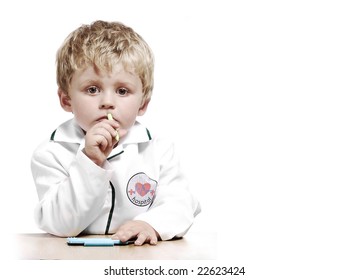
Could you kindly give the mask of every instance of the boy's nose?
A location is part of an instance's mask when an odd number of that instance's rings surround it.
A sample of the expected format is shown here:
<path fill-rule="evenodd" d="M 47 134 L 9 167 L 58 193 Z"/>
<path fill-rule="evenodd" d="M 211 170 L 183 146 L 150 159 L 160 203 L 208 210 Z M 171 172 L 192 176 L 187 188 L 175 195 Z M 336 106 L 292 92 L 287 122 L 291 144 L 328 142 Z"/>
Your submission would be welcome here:
<path fill-rule="evenodd" d="M 113 99 L 113 98 L 112 94 L 106 93 L 102 96 L 100 103 L 100 108 L 103 109 L 113 109 L 115 106 Z"/>

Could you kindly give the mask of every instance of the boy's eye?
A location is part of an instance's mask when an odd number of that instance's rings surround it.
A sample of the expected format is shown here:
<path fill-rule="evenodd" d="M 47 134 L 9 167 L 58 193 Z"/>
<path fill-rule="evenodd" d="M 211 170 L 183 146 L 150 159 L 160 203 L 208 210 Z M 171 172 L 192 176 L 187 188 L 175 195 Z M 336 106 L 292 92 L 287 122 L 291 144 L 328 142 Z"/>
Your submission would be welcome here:
<path fill-rule="evenodd" d="M 117 90 L 117 94 L 124 96 L 125 95 L 129 92 L 128 89 L 124 88 L 118 88 Z"/>
<path fill-rule="evenodd" d="M 99 90 L 96 86 L 92 86 L 88 88 L 87 87 L 87 92 L 90 94 L 95 94 L 99 92 Z"/>

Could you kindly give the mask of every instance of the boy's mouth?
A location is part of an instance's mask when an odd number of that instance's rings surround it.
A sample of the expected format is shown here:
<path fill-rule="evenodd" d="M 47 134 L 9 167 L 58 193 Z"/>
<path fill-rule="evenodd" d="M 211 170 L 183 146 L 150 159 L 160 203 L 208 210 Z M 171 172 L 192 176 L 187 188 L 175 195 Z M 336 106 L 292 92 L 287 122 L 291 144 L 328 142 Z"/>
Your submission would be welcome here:
<path fill-rule="evenodd" d="M 99 118 L 95 121 L 100 122 L 104 120 L 108 119 L 107 116 L 104 116 Z"/>

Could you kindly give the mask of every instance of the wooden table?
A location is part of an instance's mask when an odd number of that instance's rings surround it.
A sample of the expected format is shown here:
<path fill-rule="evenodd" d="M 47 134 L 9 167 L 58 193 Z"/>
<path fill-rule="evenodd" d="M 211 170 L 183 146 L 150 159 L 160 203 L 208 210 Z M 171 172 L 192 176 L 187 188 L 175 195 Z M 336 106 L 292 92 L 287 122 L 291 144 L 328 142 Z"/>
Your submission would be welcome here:
<path fill-rule="evenodd" d="M 17 234 L 15 238 L 17 246 L 17 259 L 29 259 L 36 260 L 40 259 L 51 260 L 55 259 L 72 260 L 107 260 L 111 259 L 120 260 L 199 260 L 206 259 L 211 260 L 216 258 L 216 234 L 212 233 L 190 232 L 184 238 L 168 241 L 161 241 L 155 246 L 147 244 L 140 246 L 129 245 L 125 246 L 101 247 L 67 246 L 66 238 L 57 237 L 46 233 L 39 233 Z M 83 236 L 84 237 L 111 237 L 103 235 Z"/>

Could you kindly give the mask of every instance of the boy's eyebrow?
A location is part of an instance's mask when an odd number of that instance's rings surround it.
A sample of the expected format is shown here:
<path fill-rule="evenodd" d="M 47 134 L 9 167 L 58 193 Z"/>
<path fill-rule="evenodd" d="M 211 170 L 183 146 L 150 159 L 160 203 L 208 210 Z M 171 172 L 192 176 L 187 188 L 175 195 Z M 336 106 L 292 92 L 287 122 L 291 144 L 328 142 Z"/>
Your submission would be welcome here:
<path fill-rule="evenodd" d="M 114 84 L 118 84 L 128 86 L 133 86 L 134 84 L 135 83 L 131 82 L 123 80 L 124 81 L 118 81 Z"/>
<path fill-rule="evenodd" d="M 101 82 L 97 79 L 87 79 L 89 80 L 85 80 L 81 81 L 81 84 L 84 85 L 94 84 L 98 84 Z"/>

